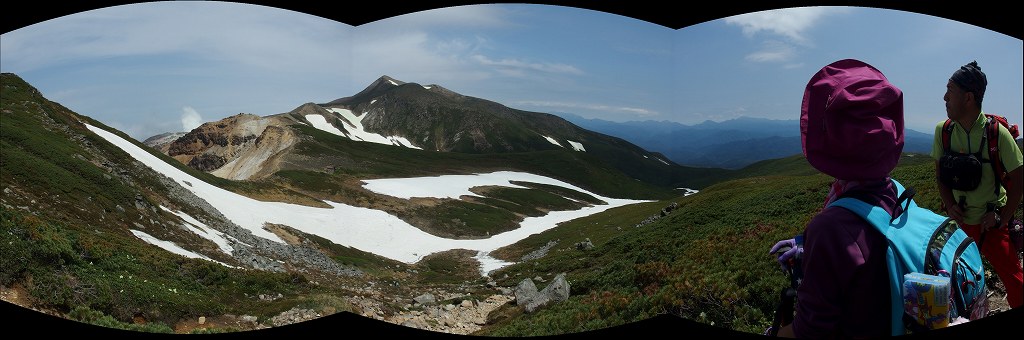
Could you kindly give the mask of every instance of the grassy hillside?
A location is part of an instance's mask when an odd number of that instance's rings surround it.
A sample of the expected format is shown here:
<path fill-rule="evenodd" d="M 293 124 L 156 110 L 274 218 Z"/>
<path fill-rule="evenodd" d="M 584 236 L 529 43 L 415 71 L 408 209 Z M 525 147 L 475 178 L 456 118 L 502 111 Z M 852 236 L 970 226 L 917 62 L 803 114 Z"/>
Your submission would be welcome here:
<path fill-rule="evenodd" d="M 675 195 L 672 190 L 655 186 L 630 178 L 587 153 L 559 150 L 513 153 L 471 154 L 464 153 L 424 151 L 386 145 L 356 142 L 303 125 L 293 125 L 297 130 L 314 137 L 297 145 L 298 154 L 320 163 L 305 167 L 327 169 L 322 171 L 300 170 L 281 170 L 265 181 L 309 196 L 332 201 L 384 210 L 429 233 L 446 238 L 481 238 L 513 229 L 526 217 L 543 215 L 552 210 L 576 210 L 587 204 L 604 204 L 599 200 L 582 192 L 553 186 L 524 183 L 525 189 L 496 187 L 474 189 L 479 196 L 463 200 L 447 199 L 425 199 L 403 200 L 370 192 L 362 187 L 362 179 L 415 177 L 507 171 L 528 172 L 561 180 L 602 195 L 618 198 L 664 199 Z"/>
<path fill-rule="evenodd" d="M 629 223 L 615 226 L 630 231 L 610 238 L 589 237 L 596 247 L 588 252 L 572 248 L 574 239 L 564 240 L 544 258 L 510 266 L 491 276 L 509 277 L 498 282 L 505 285 L 514 285 L 523 279 L 565 272 L 573 289 L 569 301 L 547 309 L 498 322 L 486 335 L 525 336 L 573 333 L 620 325 L 646 319 L 662 313 L 671 313 L 687 318 L 741 331 L 760 332 L 767 325 L 778 291 L 787 281 L 767 252 L 774 242 L 797 234 L 820 204 L 829 180 L 825 175 L 799 177 L 761 177 L 731 181 L 706 188 L 699 194 L 675 200 L 679 206 L 670 214 L 652 223 L 638 228 Z M 598 227 L 579 221 L 545 234 L 561 233 L 585 237 Z M 654 212 L 670 202 L 659 202 Z M 542 234 L 534 243 L 547 242 Z M 636 215 L 650 215 L 651 210 Z"/>
<path fill-rule="evenodd" d="M 0 116 L 0 187 L 3 191 L 0 210 L 0 287 L 23 289 L 27 294 L 23 298 L 37 308 L 65 315 L 74 319 L 110 327 L 161 332 L 171 332 L 170 325 L 179 319 L 226 313 L 245 314 L 266 318 L 292 307 L 283 301 L 293 303 L 323 295 L 321 289 L 308 283 L 302 275 L 233 269 L 204 260 L 188 259 L 143 242 L 129 232 L 130 227 L 194 249 L 215 245 L 191 233 L 183 231 L 174 218 L 156 207 L 160 205 L 190 209 L 188 205 L 170 196 L 156 174 L 141 166 L 122 151 L 86 129 L 79 119 L 100 127 L 104 125 L 74 113 L 62 106 L 44 99 L 39 92 L 13 74 L 2 74 L 2 104 Z M 280 294 L 288 297 L 279 303 L 267 303 L 256 298 L 260 294 Z M 337 310 L 350 308 L 345 303 L 327 303 Z M 144 320 L 147 326 L 134 325 L 131 320 Z"/>
<path fill-rule="evenodd" d="M 812 167 L 806 160 L 802 153 L 781 158 L 759 161 L 738 170 L 722 170 L 706 177 L 705 180 L 714 183 L 741 178 L 764 176 L 802 176 L 819 174 L 820 172 Z M 929 163 L 934 161 L 928 155 L 916 153 L 904 153 L 898 163 L 902 166 L 913 165 L 923 163 Z"/>
<path fill-rule="evenodd" d="M 299 154 L 315 158 L 329 160 L 334 167 L 334 174 L 363 179 L 397 177 L 435 176 L 440 174 L 473 173 L 508 170 L 529 172 L 558 179 L 609 197 L 630 198 L 657 197 L 666 198 L 672 195 L 670 189 L 650 185 L 625 176 L 587 153 L 561 150 L 552 150 L 526 153 L 472 154 L 445 152 L 431 152 L 371 143 L 357 142 L 303 125 L 292 125 L 298 130 L 313 137 L 316 141 L 304 141 L 297 146 Z"/>
<path fill-rule="evenodd" d="M 29 294 L 29 298 L 36 307 L 67 314 L 71 317 L 101 319 L 97 315 L 109 316 L 125 324 L 112 324 L 104 326 L 131 329 L 130 320 L 141 318 L 151 325 L 146 331 L 168 332 L 173 323 L 183 318 L 229 313 L 267 318 L 289 308 L 288 303 L 326 293 L 300 275 L 231 269 L 205 260 L 187 259 L 141 242 L 128 233 L 98 232 L 87 226 L 61 223 L 0 207 L 0 263 L 0 286 L 22 286 Z M 260 294 L 285 294 L 288 298 L 276 304 L 264 302 L 257 298 Z M 350 308 L 346 303 L 331 306 L 340 310 Z"/>
<path fill-rule="evenodd" d="M 779 291 L 788 281 L 768 251 L 775 242 L 796 235 L 820 208 L 831 178 L 818 174 L 802 176 L 766 176 L 737 179 L 710 186 L 698 194 L 673 200 L 621 208 L 601 215 L 578 220 L 529 238 L 515 246 L 501 250 L 509 257 L 515 257 L 554 240 L 559 242 L 545 257 L 507 267 L 493 274 L 504 285 L 514 285 L 525 278 L 549 278 L 564 271 L 572 287 L 572 294 L 568 301 L 528 315 L 511 307 L 493 315 L 494 325 L 478 334 L 502 336 L 527 336 L 575 333 L 631 323 L 666 313 L 738 331 L 760 333 L 770 324 Z M 917 203 L 935 210 L 938 205 L 931 162 L 907 160 L 893 172 L 894 178 L 918 190 Z M 669 215 L 641 227 L 632 226 L 638 218 L 652 214 L 673 201 L 679 204 Z M 591 250 L 579 250 L 572 245 L 588 237 L 596 247 Z M 794 160 L 779 160 L 783 165 Z"/>

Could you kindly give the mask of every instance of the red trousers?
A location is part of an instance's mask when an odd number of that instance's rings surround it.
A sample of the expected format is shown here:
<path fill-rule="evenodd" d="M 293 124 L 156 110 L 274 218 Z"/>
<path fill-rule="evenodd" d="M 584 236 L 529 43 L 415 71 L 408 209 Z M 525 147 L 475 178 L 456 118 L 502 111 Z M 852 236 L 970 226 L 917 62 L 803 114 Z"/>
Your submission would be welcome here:
<path fill-rule="evenodd" d="M 1017 308 L 1024 304 L 1024 270 L 1013 247 L 1010 243 L 1010 238 L 1006 228 L 990 229 L 984 233 L 984 240 L 980 234 L 980 225 L 966 225 L 962 228 L 971 238 L 980 243 L 982 255 L 987 259 L 1006 288 L 1008 305 L 1012 308 Z"/>

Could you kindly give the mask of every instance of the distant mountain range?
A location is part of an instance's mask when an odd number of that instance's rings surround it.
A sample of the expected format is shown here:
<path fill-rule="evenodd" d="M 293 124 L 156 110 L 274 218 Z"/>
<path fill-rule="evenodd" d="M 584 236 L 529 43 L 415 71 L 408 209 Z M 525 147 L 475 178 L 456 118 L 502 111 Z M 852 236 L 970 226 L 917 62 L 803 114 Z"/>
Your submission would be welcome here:
<path fill-rule="evenodd" d="M 738 169 L 759 161 L 788 157 L 802 152 L 798 120 L 775 120 L 759 118 L 743 117 L 721 122 L 707 121 L 699 124 L 689 125 L 666 121 L 644 121 L 614 122 L 597 119 L 589 119 L 570 113 L 555 113 L 561 117 L 586 129 L 622 138 L 648 150 L 661 153 L 676 163 L 688 166 L 733 169 Z M 932 134 L 907 129 L 904 152 L 923 153 L 931 153 Z"/>

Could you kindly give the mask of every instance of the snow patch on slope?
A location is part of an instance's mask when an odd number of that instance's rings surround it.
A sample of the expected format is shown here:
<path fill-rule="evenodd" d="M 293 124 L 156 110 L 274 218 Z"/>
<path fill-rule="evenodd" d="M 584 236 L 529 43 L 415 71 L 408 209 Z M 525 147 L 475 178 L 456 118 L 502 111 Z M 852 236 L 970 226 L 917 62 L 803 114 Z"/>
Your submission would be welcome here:
<path fill-rule="evenodd" d="M 422 148 L 416 146 L 404 137 L 398 136 L 384 136 L 379 134 L 366 131 L 361 121 L 367 114 L 357 116 L 347 109 L 333 108 L 328 109 L 328 110 L 339 115 L 348 128 L 343 132 L 328 123 L 324 117 L 319 115 L 308 115 L 304 117 L 311 122 L 315 128 L 348 138 L 355 141 L 363 141 L 389 145 L 393 145 L 422 150 Z"/>
<path fill-rule="evenodd" d="M 278 202 L 260 201 L 225 190 L 195 178 L 130 142 L 108 131 L 86 124 L 87 128 L 154 170 L 174 180 L 219 211 L 229 220 L 259 237 L 284 244 L 284 240 L 262 227 L 267 223 L 287 225 L 305 233 L 317 235 L 339 245 L 351 247 L 403 262 L 412 264 L 432 253 L 454 249 L 464 249 L 487 252 L 515 243 L 529 236 L 555 227 L 562 222 L 602 212 L 613 208 L 647 201 L 607 198 L 551 178 L 525 173 L 511 172 L 471 175 L 452 175 L 464 181 L 474 178 L 480 183 L 514 186 L 509 182 L 515 180 L 557 185 L 587 193 L 607 203 L 569 211 L 552 211 L 543 216 L 525 218 L 517 229 L 494 235 L 485 239 L 461 240 L 438 237 L 427 233 L 384 211 L 358 207 L 327 201 L 331 208 L 321 208 Z M 417 197 L 421 195 L 435 197 L 451 195 L 450 188 L 433 187 L 439 192 L 407 192 L 436 180 L 435 176 L 415 179 L 404 179 L 403 188 L 386 190 L 390 194 L 402 197 Z M 475 184 L 467 183 L 458 184 L 462 187 Z M 460 187 L 459 195 L 466 193 Z M 366 181 L 372 183 L 385 180 Z"/>
<path fill-rule="evenodd" d="M 138 238 L 148 243 L 170 252 L 190 258 L 196 258 L 218 263 L 225 266 L 233 268 L 238 268 L 219 261 L 217 261 L 205 256 L 185 249 L 172 242 L 159 239 L 144 232 L 132 229 L 128 229 L 132 234 Z"/>
<path fill-rule="evenodd" d="M 565 148 L 553 138 L 547 136 L 543 136 L 548 142 L 557 146 L 561 147 Z"/>
<path fill-rule="evenodd" d="M 173 214 L 181 218 L 186 222 L 184 226 L 194 233 L 213 242 L 218 245 L 222 252 L 230 255 L 234 250 L 228 241 L 225 234 L 209 227 L 186 213 L 179 211 L 173 211 L 161 205 L 160 208 Z"/>
<path fill-rule="evenodd" d="M 569 140 L 568 141 L 572 146 L 575 151 L 580 151 L 584 152 L 586 151 L 582 144 L 581 143 Z"/>

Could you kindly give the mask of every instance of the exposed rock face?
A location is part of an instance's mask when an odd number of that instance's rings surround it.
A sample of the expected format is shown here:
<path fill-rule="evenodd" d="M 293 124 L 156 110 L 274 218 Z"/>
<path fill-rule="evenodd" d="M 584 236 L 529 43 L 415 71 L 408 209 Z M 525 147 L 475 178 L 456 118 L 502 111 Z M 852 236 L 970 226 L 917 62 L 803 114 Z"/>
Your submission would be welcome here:
<path fill-rule="evenodd" d="M 522 255 L 521 261 L 528 261 L 541 258 L 545 256 L 549 251 L 553 247 L 558 244 L 558 241 L 552 240 L 547 243 L 546 245 L 523 256 Z"/>
<path fill-rule="evenodd" d="M 234 160 L 217 169 L 211 173 L 219 177 L 231 179 L 239 179 L 260 178 L 271 174 L 279 169 L 279 162 L 283 152 L 296 143 L 296 138 L 291 129 L 277 126 L 267 126 L 255 141 L 251 147 L 246 148 L 239 153 Z"/>
<path fill-rule="evenodd" d="M 205 123 L 171 143 L 168 149 L 168 154 L 173 157 L 184 156 L 194 156 L 214 147 L 229 148 L 243 144 L 248 139 L 254 139 L 256 134 L 261 133 L 266 125 L 260 126 L 261 117 L 250 114 L 239 114 L 218 121 Z"/>
<path fill-rule="evenodd" d="M 187 164 L 190 167 L 198 170 L 205 171 L 211 171 L 219 168 L 227 162 L 224 157 L 214 154 L 205 154 L 205 153 L 193 157 Z"/>
<path fill-rule="evenodd" d="M 674 202 L 662 209 L 659 215 L 653 215 L 648 217 L 639 223 L 634 226 L 638 228 L 656 221 L 660 218 L 668 215 L 674 210 L 678 207 L 678 203 Z"/>
<path fill-rule="evenodd" d="M 239 114 L 214 122 L 206 123 L 168 144 L 165 151 L 168 155 L 195 169 L 213 174 L 223 178 L 241 180 L 265 176 L 275 172 L 283 151 L 296 144 L 295 134 L 287 126 L 291 121 L 280 116 L 262 117 L 250 114 Z"/>
<path fill-rule="evenodd" d="M 425 304 L 432 304 L 436 302 L 435 296 L 429 293 L 427 293 L 414 298 L 414 301 L 418 304 L 424 305 Z"/>
<path fill-rule="evenodd" d="M 498 294 L 490 296 L 483 300 L 463 300 L 457 304 L 439 305 L 425 305 L 418 309 L 410 310 L 406 309 L 395 314 L 384 315 L 372 311 L 368 312 L 364 306 L 362 315 L 402 326 L 452 334 L 468 335 L 480 329 L 487 324 L 489 314 L 512 300 L 511 296 Z M 440 296 L 447 299 L 454 296 Z"/>
<path fill-rule="evenodd" d="M 142 142 L 144 144 L 158 150 L 163 153 L 167 154 L 171 143 L 177 139 L 185 135 L 187 132 L 168 132 L 151 137 Z"/>
<path fill-rule="evenodd" d="M 321 317 L 321 314 L 311 309 L 303 309 L 295 307 L 274 317 L 270 320 L 270 324 L 277 327 L 310 320 Z"/>
<path fill-rule="evenodd" d="M 589 238 L 587 238 L 583 241 L 575 244 L 576 249 L 581 250 L 590 250 L 594 248 L 593 244 Z"/>
<path fill-rule="evenodd" d="M 567 300 L 570 294 L 570 284 L 566 281 L 564 273 L 560 273 L 562 274 L 557 275 L 550 285 L 547 286 L 542 293 L 546 294 L 550 297 L 552 301 L 557 302 L 563 301 Z"/>
<path fill-rule="evenodd" d="M 547 305 L 567 300 L 569 297 L 569 284 L 565 279 L 565 272 L 558 274 L 548 287 L 545 287 L 543 291 L 538 292 L 537 287 L 532 280 L 526 279 L 519 283 L 515 290 L 515 303 L 523 307 L 528 312 L 533 312 L 538 309 Z"/>
<path fill-rule="evenodd" d="M 570 284 L 566 281 L 564 273 L 559 273 L 549 285 L 539 292 L 531 279 L 524 279 L 515 289 L 515 297 L 516 304 L 523 307 L 527 313 L 531 313 L 544 306 L 555 303 L 567 300 L 570 294 Z"/>
<path fill-rule="evenodd" d="M 529 301 L 535 300 L 538 294 L 538 290 L 534 282 L 530 279 L 525 279 L 520 282 L 514 290 L 514 294 L 516 303 L 522 305 Z"/>

